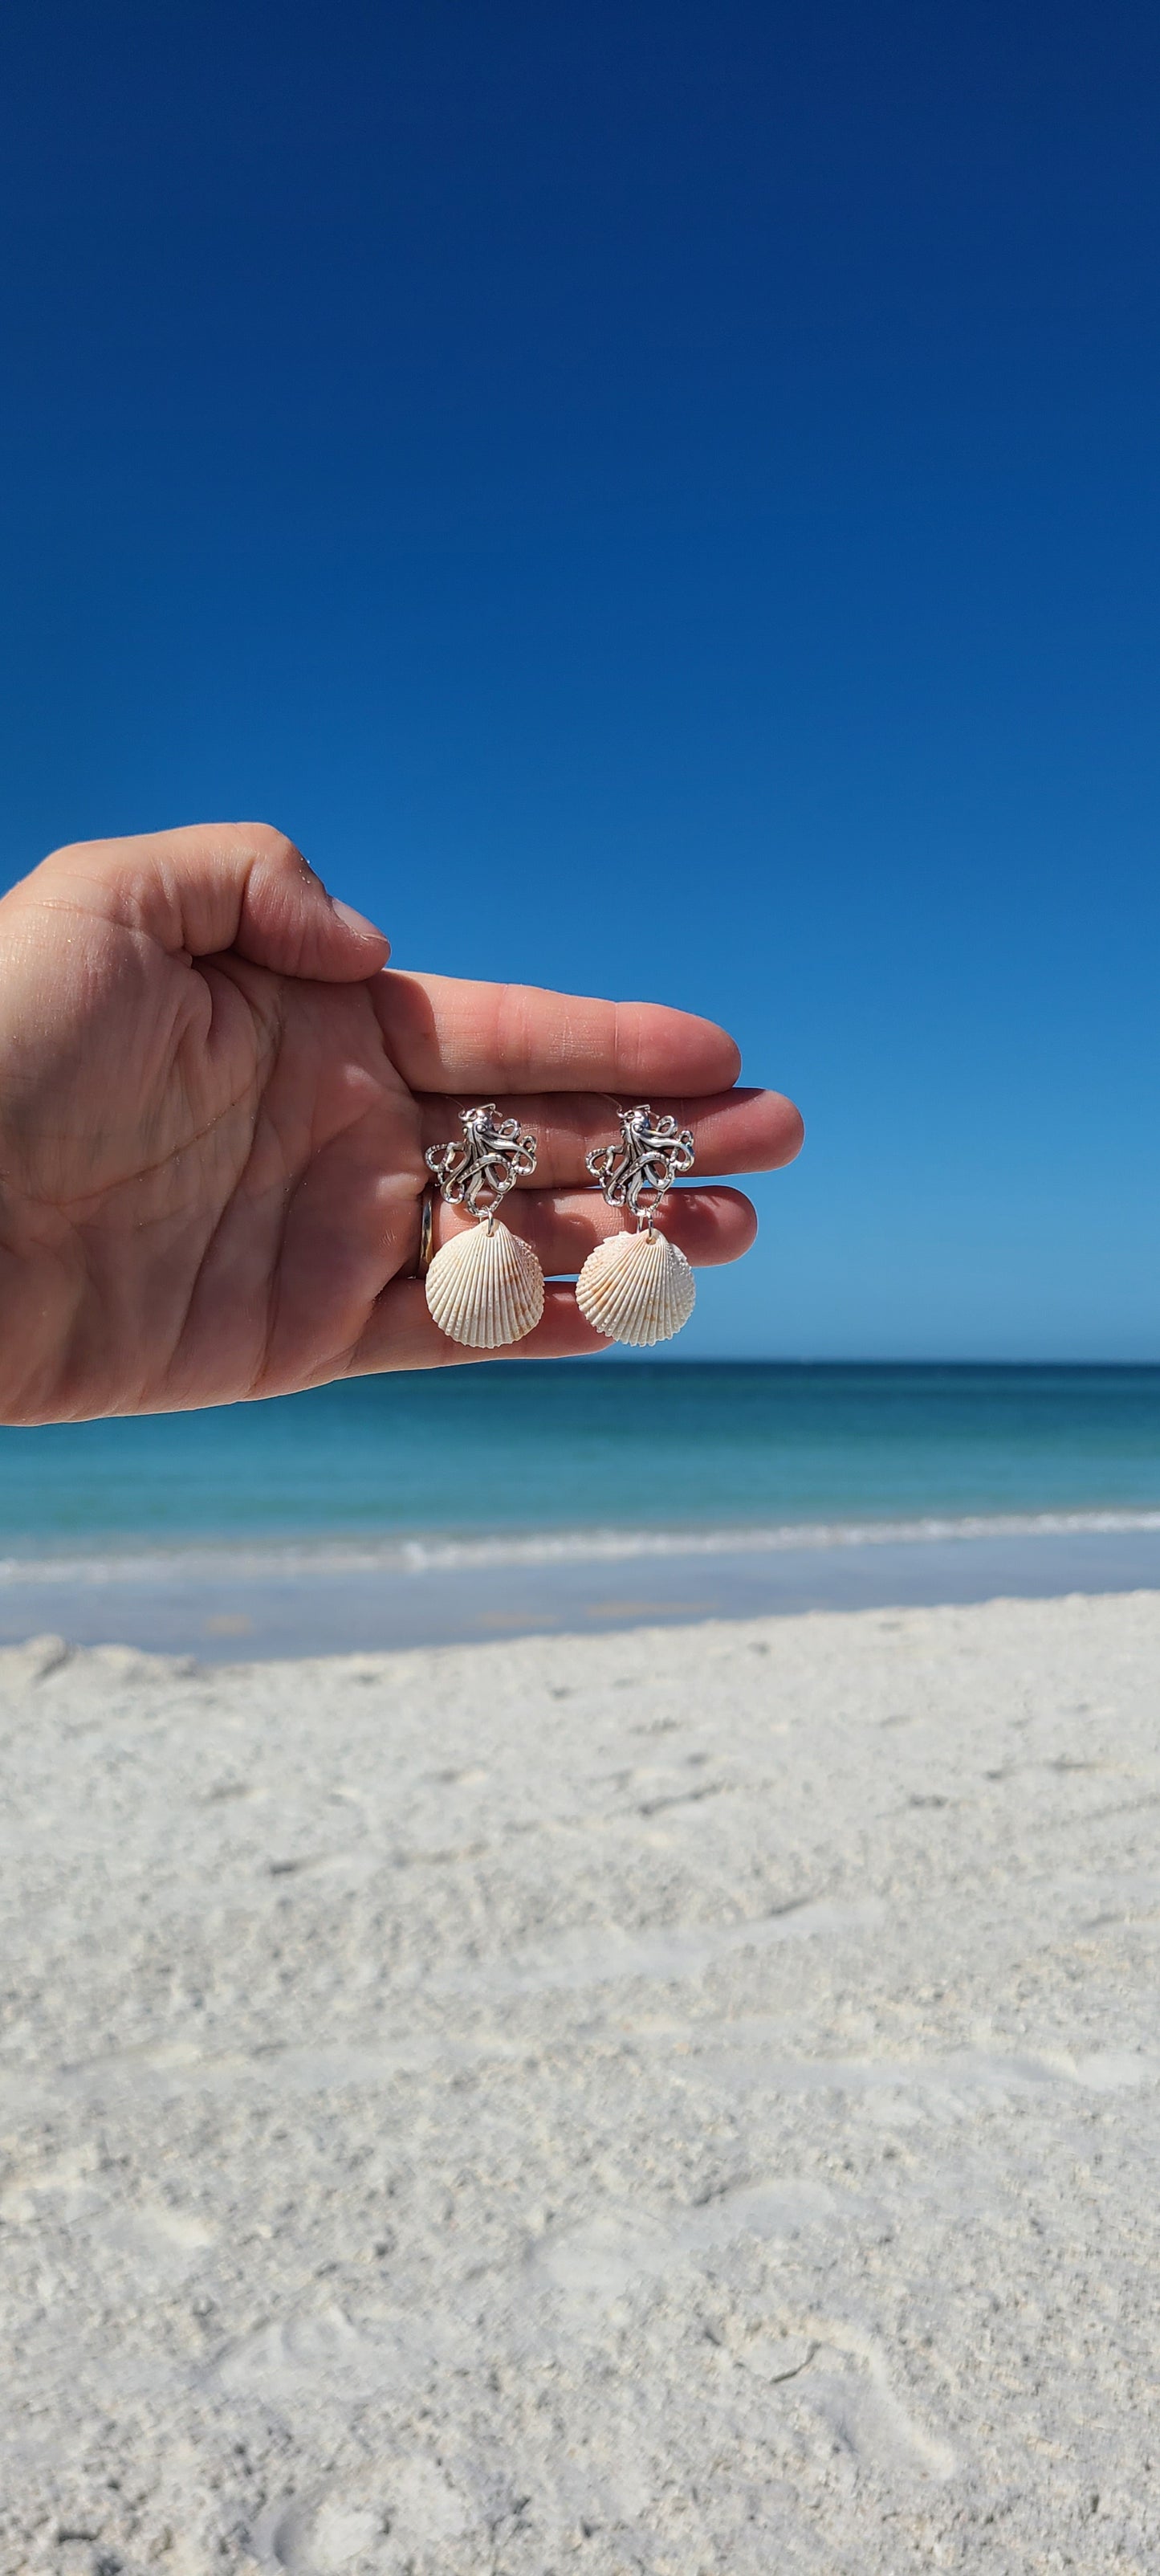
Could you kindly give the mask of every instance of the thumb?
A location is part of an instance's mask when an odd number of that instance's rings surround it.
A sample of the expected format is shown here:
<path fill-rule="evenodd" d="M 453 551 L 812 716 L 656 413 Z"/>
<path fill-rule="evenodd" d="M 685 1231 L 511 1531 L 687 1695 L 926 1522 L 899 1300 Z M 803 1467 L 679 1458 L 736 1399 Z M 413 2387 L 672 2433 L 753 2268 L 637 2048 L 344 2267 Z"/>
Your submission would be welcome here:
<path fill-rule="evenodd" d="M 189 827 L 114 841 L 74 845 L 46 860 L 36 876 L 82 881 L 89 904 L 156 939 L 169 953 L 203 957 L 230 951 L 282 974 L 324 981 L 359 981 L 380 971 L 391 951 L 384 935 L 353 908 L 333 900 L 300 852 L 282 835 L 266 825 L 224 824 Z"/>

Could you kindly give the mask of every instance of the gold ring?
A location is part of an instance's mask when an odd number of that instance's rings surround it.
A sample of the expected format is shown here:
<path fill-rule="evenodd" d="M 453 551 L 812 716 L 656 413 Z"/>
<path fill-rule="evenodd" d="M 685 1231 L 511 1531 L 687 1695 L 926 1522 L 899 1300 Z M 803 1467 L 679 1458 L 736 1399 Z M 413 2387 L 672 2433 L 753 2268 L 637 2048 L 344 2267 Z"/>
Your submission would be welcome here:
<path fill-rule="evenodd" d="M 425 1277 L 432 1259 L 435 1193 L 433 1187 L 429 1186 L 424 1191 L 421 1207 L 420 1238 L 417 1266 L 414 1276 L 420 1279 Z"/>

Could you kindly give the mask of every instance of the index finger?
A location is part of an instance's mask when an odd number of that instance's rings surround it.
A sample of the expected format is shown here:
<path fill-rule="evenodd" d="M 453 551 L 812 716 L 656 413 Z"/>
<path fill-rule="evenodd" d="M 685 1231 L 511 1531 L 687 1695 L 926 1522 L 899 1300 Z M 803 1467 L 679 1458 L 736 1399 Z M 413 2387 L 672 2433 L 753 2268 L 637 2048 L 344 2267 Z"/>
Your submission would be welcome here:
<path fill-rule="evenodd" d="M 740 1052 L 728 1034 L 711 1022 L 664 1005 L 578 997 L 527 986 L 482 983 L 388 969 L 372 985 L 385 1042 L 394 1062 L 411 1088 L 430 1092 L 572 1090 L 659 1092 L 699 1095 L 731 1088 L 740 1072 Z"/>

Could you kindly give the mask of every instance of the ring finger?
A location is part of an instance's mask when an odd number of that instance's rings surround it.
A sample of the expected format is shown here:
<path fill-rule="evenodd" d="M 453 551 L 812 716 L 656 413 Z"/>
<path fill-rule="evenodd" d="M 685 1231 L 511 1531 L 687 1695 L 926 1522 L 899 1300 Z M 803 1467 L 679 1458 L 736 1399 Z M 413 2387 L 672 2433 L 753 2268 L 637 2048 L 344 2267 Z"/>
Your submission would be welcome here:
<path fill-rule="evenodd" d="M 546 1277 L 574 1277 L 591 1251 L 608 1237 L 631 1229 L 625 1210 L 609 1207 L 599 1193 L 591 1189 L 571 1192 L 526 1190 L 510 1195 L 501 1212 L 510 1227 L 534 1248 Z M 757 1230 L 756 1214 L 748 1198 L 732 1188 L 682 1188 L 666 1199 L 658 1217 L 658 1230 L 679 1245 L 694 1266 L 711 1266 L 737 1260 L 750 1246 Z M 439 1203 L 434 1211 L 433 1244 L 436 1251 L 475 1222 L 463 1209 Z"/>

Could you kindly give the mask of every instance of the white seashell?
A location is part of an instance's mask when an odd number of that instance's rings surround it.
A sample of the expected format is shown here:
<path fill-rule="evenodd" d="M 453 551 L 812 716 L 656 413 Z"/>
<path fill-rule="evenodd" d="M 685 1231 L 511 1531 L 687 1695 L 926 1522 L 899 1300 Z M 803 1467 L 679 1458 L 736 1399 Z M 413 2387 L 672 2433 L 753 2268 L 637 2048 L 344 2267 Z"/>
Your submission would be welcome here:
<path fill-rule="evenodd" d="M 530 1246 L 498 1221 L 490 1225 L 484 1221 L 453 1237 L 436 1255 L 426 1275 L 427 1304 L 436 1323 L 449 1338 L 470 1347 L 490 1349 L 520 1340 L 539 1322 L 544 1307 L 544 1283 L 539 1261 Z"/>
<path fill-rule="evenodd" d="M 692 1313 L 696 1294 L 693 1272 L 682 1250 L 664 1237 L 643 1233 L 612 1236 L 589 1255 L 578 1278 L 576 1294 L 579 1309 L 598 1332 L 615 1341 L 637 1347 L 647 1347 L 670 1338 L 680 1331 Z"/>

